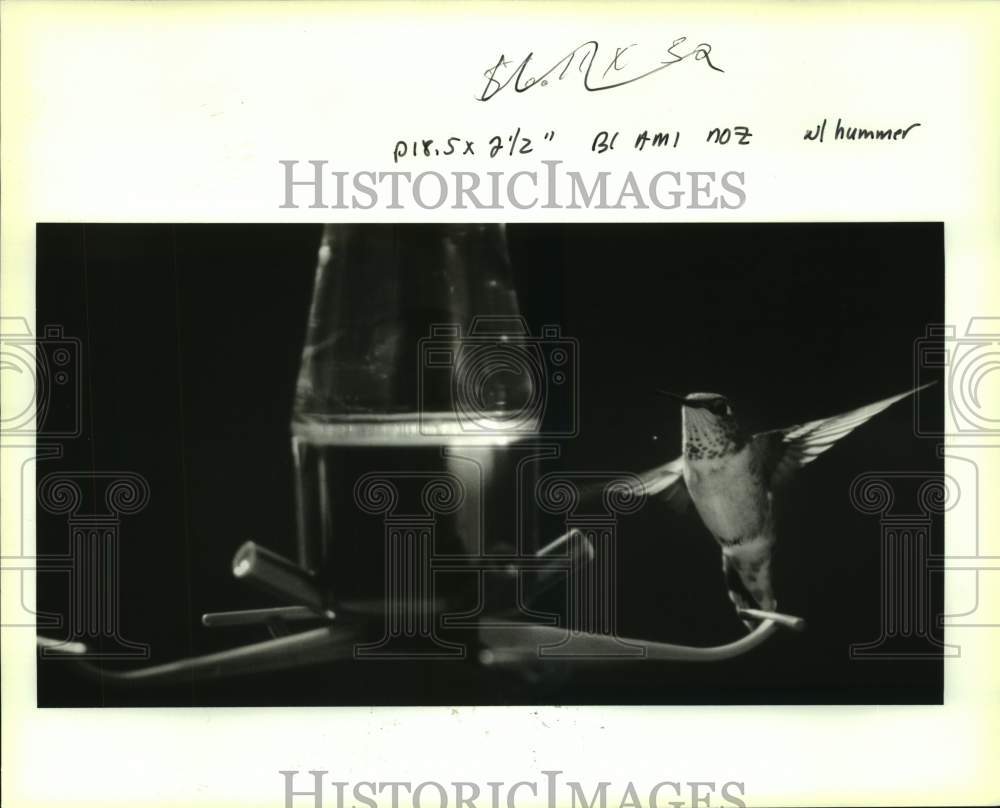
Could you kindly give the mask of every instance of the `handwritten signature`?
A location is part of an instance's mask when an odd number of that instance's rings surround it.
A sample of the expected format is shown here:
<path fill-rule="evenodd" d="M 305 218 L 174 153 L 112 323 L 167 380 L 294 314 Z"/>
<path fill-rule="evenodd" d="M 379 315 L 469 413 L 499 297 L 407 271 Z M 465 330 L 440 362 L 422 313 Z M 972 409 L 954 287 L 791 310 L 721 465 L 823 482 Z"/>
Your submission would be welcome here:
<path fill-rule="evenodd" d="M 533 51 L 511 69 L 512 62 L 503 53 L 495 64 L 484 72 L 486 83 L 477 100 L 488 101 L 511 84 L 515 92 L 522 93 L 538 86 L 547 86 L 551 80 L 563 80 L 574 64 L 582 78 L 583 87 L 590 92 L 614 89 L 636 82 L 689 59 L 702 62 L 716 72 L 726 72 L 714 64 L 710 57 L 712 46 L 707 43 L 700 43 L 692 47 L 684 45 L 688 38 L 683 36 L 674 40 L 666 50 L 666 55 L 652 66 L 647 66 L 636 72 L 627 65 L 629 51 L 637 47 L 636 42 L 624 47 L 616 47 L 614 55 L 610 57 L 605 53 L 603 62 L 598 64 L 600 45 L 595 39 L 579 45 L 538 76 L 526 76 L 526 72 L 534 57 Z"/>

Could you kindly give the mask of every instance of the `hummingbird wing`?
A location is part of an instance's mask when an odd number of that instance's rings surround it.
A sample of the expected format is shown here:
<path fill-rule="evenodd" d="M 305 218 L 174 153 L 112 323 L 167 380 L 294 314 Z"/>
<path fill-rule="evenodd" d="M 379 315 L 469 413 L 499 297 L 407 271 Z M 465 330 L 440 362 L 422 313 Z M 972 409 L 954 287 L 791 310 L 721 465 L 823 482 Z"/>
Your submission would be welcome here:
<path fill-rule="evenodd" d="M 637 495 L 651 497 L 659 495 L 662 500 L 679 510 L 686 506 L 689 500 L 689 495 L 683 477 L 683 457 L 680 456 L 668 462 L 638 474 L 639 482 L 630 487 L 632 492 Z"/>
<path fill-rule="evenodd" d="M 658 497 L 678 510 L 682 510 L 690 500 L 682 474 L 683 468 L 683 457 L 678 457 L 668 462 L 638 474 L 638 480 L 626 486 L 628 492 L 635 496 Z M 584 487 L 582 494 L 584 498 L 591 498 L 604 492 L 604 485 L 592 485 Z"/>
<path fill-rule="evenodd" d="M 930 385 L 926 384 L 913 389 L 841 414 L 796 425 L 783 429 L 760 433 L 753 436 L 754 443 L 761 451 L 766 473 L 770 474 L 771 486 L 778 486 L 788 481 L 796 471 L 813 461 L 821 454 L 829 449 L 839 440 L 893 404 Z"/>

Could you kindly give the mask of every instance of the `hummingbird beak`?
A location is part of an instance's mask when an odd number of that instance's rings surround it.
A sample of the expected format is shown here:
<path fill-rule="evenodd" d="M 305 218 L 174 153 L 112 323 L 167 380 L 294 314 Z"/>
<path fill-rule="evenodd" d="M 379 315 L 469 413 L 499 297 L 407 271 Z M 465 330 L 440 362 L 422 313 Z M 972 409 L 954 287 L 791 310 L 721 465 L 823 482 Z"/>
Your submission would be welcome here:
<path fill-rule="evenodd" d="M 672 393 L 667 390 L 657 390 L 656 392 L 663 396 L 671 398 L 683 407 L 689 407 L 692 409 L 697 409 L 706 405 L 704 403 L 696 399 L 693 401 L 689 401 L 687 396 L 680 396 L 676 393 Z"/>
<path fill-rule="evenodd" d="M 660 390 L 655 391 L 659 394 L 672 399 L 684 405 L 685 403 L 685 396 L 679 395 L 668 391 Z"/>
<path fill-rule="evenodd" d="M 656 390 L 659 394 L 675 400 L 683 406 L 694 409 L 706 407 L 708 402 L 696 399 L 692 401 L 685 396 L 662 390 Z"/>

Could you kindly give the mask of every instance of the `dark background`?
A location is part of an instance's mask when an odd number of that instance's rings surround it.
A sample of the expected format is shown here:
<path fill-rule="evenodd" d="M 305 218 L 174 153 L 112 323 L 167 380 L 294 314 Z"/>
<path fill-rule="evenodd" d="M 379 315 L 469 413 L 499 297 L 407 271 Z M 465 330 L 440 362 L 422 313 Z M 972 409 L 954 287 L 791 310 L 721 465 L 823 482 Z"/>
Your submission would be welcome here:
<path fill-rule="evenodd" d="M 263 639 L 260 629 L 204 629 L 199 616 L 206 611 L 273 605 L 229 575 L 233 551 L 247 537 L 295 557 L 289 419 L 321 227 L 309 225 L 41 225 L 37 227 L 37 329 L 53 323 L 83 342 L 83 436 L 63 442 L 63 457 L 39 462 L 38 479 L 54 470 L 131 470 L 146 476 L 153 494 L 147 508 L 121 521 L 122 636 L 151 645 L 153 663 Z M 512 260 L 532 333 L 553 322 L 580 343 L 581 434 L 563 446 L 565 467 L 644 470 L 678 454 L 680 413 L 655 394 L 655 388 L 726 393 L 752 428 L 774 428 L 844 411 L 913 386 L 913 343 L 944 316 L 943 229 L 940 224 L 619 225 L 526 225 L 507 228 Z M 880 636 L 879 518 L 856 512 L 848 497 L 849 484 L 863 470 L 941 471 L 935 441 L 914 437 L 912 406 L 906 401 L 876 417 L 807 469 L 783 499 L 775 586 L 780 608 L 810 621 L 805 634 L 782 633 L 745 657 L 714 664 L 604 663 L 556 669 L 537 683 L 467 663 L 368 663 L 146 689 L 121 689 L 77 676 L 67 661 L 39 659 L 38 702 L 41 706 L 546 703 L 941 703 L 943 661 L 937 660 L 850 660 L 848 646 Z M 619 630 L 628 636 L 704 645 L 731 641 L 744 633 L 725 596 L 717 548 L 694 516 L 676 516 L 651 504 L 621 524 Z M 39 553 L 66 552 L 66 519 L 39 512 Z M 40 609 L 66 612 L 66 584 L 61 574 L 41 573 L 38 584 Z M 922 406 L 940 406 L 941 387 L 926 395 Z"/>

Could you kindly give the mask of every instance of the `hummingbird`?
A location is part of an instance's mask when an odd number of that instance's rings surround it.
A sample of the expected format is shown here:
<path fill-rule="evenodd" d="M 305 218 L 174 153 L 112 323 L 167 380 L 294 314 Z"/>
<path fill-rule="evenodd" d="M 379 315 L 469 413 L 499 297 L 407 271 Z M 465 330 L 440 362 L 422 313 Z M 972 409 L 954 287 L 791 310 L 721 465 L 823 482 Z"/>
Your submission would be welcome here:
<path fill-rule="evenodd" d="M 886 408 L 930 385 L 924 385 L 838 415 L 751 435 L 744 427 L 726 396 L 715 393 L 694 393 L 683 395 L 658 391 L 682 404 L 682 455 L 639 475 L 640 483 L 632 487 L 635 494 L 660 495 L 676 508 L 692 502 L 700 518 L 721 549 L 723 573 L 728 594 L 738 614 L 747 608 L 775 612 L 777 605 L 772 582 L 771 560 L 776 538 L 774 502 L 786 484 L 802 469 L 840 440 Z M 749 630 L 755 626 L 744 619 Z"/>

